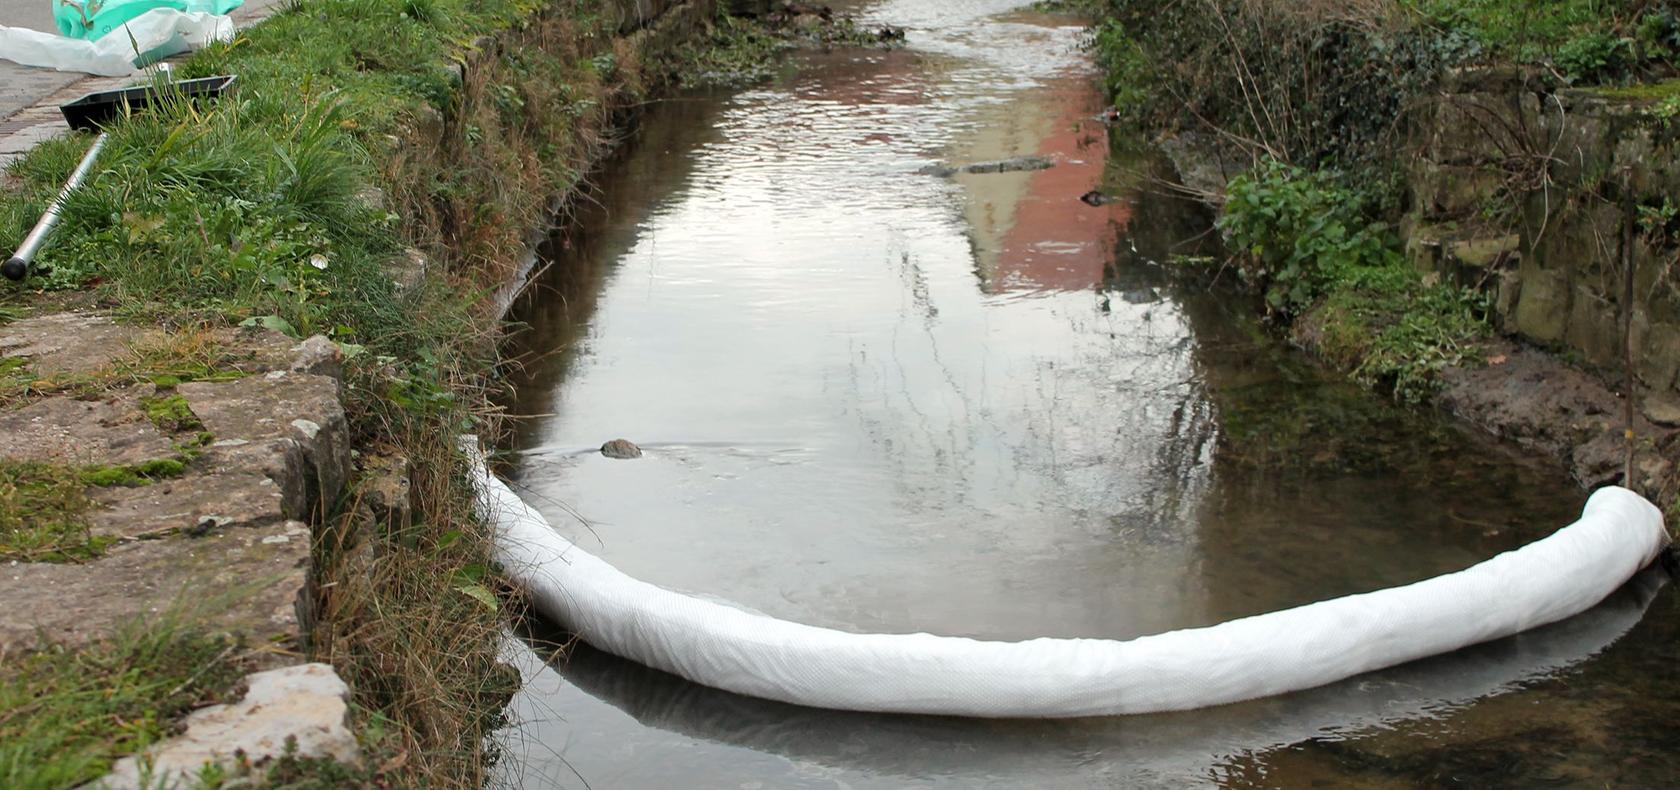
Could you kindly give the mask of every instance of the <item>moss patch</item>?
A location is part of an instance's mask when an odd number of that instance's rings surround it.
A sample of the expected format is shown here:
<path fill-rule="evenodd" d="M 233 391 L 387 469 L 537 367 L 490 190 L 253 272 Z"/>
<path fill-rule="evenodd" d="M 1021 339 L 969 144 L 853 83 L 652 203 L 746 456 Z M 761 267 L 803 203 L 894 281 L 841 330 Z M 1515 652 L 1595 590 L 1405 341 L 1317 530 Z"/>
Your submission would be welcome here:
<path fill-rule="evenodd" d="M 184 473 L 188 459 L 179 458 L 152 460 L 130 465 L 102 465 L 83 468 L 79 473 L 80 480 L 86 485 L 101 487 L 115 486 L 134 487 L 150 485 L 161 479 L 177 477 Z"/>
<path fill-rule="evenodd" d="M 1623 86 L 1601 87 L 1589 89 L 1592 93 L 1613 99 L 1636 101 L 1658 101 L 1680 95 L 1680 77 L 1656 82 L 1642 83 Z"/>
<path fill-rule="evenodd" d="M 0 405 L 27 393 L 37 378 L 29 370 L 25 359 L 16 357 L 0 358 Z"/>
<path fill-rule="evenodd" d="M 96 558 L 117 541 L 111 537 L 92 534 L 86 514 L 94 507 L 85 490 L 89 487 L 141 487 L 183 474 L 208 435 L 201 435 L 177 447 L 179 454 L 175 458 L 156 459 L 135 464 L 75 467 L 35 462 L 0 462 L 0 559 L 33 562 L 78 562 Z"/>
<path fill-rule="evenodd" d="M 185 398 L 177 393 L 165 396 L 142 399 L 141 404 L 149 420 L 162 431 L 171 434 L 189 431 L 200 432 L 204 426 L 192 411 Z"/>
<path fill-rule="evenodd" d="M 112 539 L 92 535 L 85 515 L 92 505 L 85 492 L 86 484 L 77 470 L 46 464 L 0 462 L 0 560 L 35 561 L 82 561 L 98 556 L 112 543 Z"/>

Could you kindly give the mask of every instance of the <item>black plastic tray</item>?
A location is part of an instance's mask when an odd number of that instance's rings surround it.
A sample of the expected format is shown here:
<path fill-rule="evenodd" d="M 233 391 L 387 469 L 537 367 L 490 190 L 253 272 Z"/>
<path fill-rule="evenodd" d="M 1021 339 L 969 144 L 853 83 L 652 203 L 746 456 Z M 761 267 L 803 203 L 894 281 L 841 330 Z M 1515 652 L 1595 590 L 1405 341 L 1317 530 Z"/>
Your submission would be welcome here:
<path fill-rule="evenodd" d="M 100 126 L 127 111 L 141 111 L 158 99 L 161 93 L 175 94 L 192 101 L 219 96 L 235 82 L 236 75 L 223 75 L 179 81 L 162 86 L 154 85 L 142 85 L 128 88 L 90 93 L 60 107 L 66 121 L 75 130 L 98 131 Z"/>

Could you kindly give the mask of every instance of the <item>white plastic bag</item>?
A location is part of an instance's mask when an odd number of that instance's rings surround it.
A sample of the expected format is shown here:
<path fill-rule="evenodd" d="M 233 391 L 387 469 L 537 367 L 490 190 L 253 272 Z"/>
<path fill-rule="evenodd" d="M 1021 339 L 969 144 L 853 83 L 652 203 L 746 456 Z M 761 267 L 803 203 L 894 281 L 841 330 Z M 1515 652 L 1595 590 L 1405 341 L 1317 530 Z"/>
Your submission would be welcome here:
<path fill-rule="evenodd" d="M 135 73 L 139 67 L 167 57 L 201 47 L 213 41 L 224 41 L 232 38 L 235 29 L 231 17 L 200 12 L 188 13 L 170 9 L 154 9 L 138 16 L 98 40 L 90 41 L 60 36 L 23 28 L 0 26 L 0 57 L 27 66 L 111 76 L 125 76 Z"/>

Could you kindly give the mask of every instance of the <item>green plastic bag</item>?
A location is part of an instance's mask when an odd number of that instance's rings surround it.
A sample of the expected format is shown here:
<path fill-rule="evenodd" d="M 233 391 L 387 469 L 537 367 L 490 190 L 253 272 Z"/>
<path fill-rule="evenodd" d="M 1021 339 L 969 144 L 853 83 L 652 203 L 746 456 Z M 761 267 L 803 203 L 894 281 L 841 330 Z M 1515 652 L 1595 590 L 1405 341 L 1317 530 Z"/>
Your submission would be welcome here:
<path fill-rule="evenodd" d="M 54 8 L 54 17 L 59 30 L 67 37 L 96 40 L 146 11 L 161 8 L 173 9 L 185 12 L 203 12 L 222 15 L 243 4 L 244 0 L 52 0 Z"/>

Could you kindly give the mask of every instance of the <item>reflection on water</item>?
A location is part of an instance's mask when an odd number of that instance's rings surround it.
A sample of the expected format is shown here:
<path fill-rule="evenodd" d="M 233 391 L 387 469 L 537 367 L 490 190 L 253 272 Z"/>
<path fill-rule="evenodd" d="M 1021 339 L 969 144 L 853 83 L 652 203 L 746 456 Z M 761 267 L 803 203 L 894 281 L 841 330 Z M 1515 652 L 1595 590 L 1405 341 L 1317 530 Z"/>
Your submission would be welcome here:
<path fill-rule="evenodd" d="M 549 245 L 550 269 L 521 310 L 531 360 L 516 410 L 533 415 L 517 438 L 516 483 L 559 529 L 636 577 L 796 620 L 857 631 L 924 631 L 1002 639 L 1054 636 L 1126 637 L 1213 622 L 1433 576 L 1529 541 L 1573 519 L 1585 497 L 1561 475 L 1427 415 L 1400 410 L 1323 375 L 1258 331 L 1240 298 L 1181 283 L 1161 261 L 1206 242 L 1206 216 L 1147 190 L 1148 159 L 1110 152 L 1073 21 L 1009 12 L 1008 0 L 897 1 L 870 7 L 874 18 L 911 27 L 911 49 L 813 55 L 789 78 L 737 94 L 692 96 L 657 107 L 577 230 Z M 511 738 L 515 782 L 613 787 L 715 786 L 1096 785 L 1277 776 L 1285 764 L 1265 750 L 1423 715 L 1445 716 L 1448 709 L 1583 660 L 1627 629 L 1650 596 L 1633 593 L 1589 616 L 1536 636 L 1303 695 L 1209 711 L 1137 719 L 1043 723 L 868 718 L 739 700 L 583 651 L 544 669 L 520 642 L 530 684 L 515 705 L 524 722 Z M 1032 154 L 1056 161 L 1050 170 L 940 178 L 915 172 L 932 161 L 958 164 Z M 618 462 L 587 451 L 621 435 L 643 445 L 645 458 Z M 1123 202 L 1091 208 L 1076 199 L 1106 176 L 1110 190 L 1133 186 Z M 1323 752 L 1278 755 L 1332 774 Z"/>

